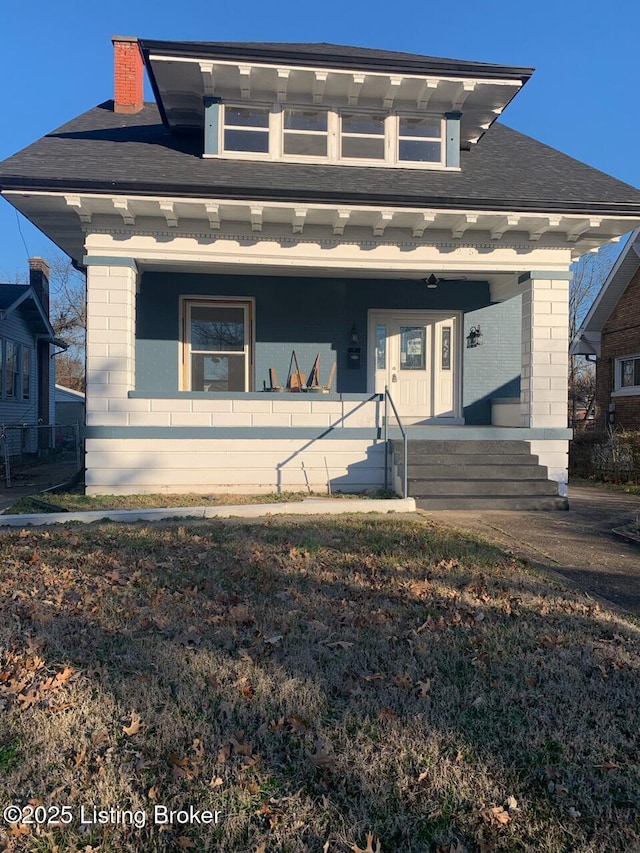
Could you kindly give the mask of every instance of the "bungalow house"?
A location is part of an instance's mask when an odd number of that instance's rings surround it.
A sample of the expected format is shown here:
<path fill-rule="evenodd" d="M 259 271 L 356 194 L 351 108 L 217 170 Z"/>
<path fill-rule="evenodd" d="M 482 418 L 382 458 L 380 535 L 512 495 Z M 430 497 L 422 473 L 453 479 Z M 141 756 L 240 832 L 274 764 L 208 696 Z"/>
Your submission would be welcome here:
<path fill-rule="evenodd" d="M 571 354 L 596 358 L 596 425 L 601 428 L 617 427 L 629 430 L 640 430 L 640 229 L 636 229 L 630 237 L 593 303 L 571 345 Z"/>
<path fill-rule="evenodd" d="M 53 394 L 55 370 L 53 358 L 56 346 L 66 349 L 66 344 L 57 338 L 49 320 L 49 267 L 42 258 L 30 258 L 29 263 L 29 284 L 0 283 L 0 426 L 3 441 L 2 452 L 13 456 L 23 453 L 34 453 L 40 448 L 48 446 L 51 437 L 42 429 L 40 436 L 34 427 L 55 424 L 54 398 Z"/>
<path fill-rule="evenodd" d="M 495 121 L 532 75 L 532 69 L 328 44 L 177 42 L 116 37 L 114 100 L 102 103 L 0 164 L 1 194 L 86 270 L 88 287 L 86 466 L 87 493 L 259 491 L 305 489 L 358 490 L 401 482 L 407 465 L 409 490 L 425 506 L 566 506 L 568 293 L 571 261 L 640 225 L 640 192 Z M 143 103 L 143 73 L 146 69 L 156 101 Z M 385 442 L 400 437 L 399 419 L 409 444 Z"/>

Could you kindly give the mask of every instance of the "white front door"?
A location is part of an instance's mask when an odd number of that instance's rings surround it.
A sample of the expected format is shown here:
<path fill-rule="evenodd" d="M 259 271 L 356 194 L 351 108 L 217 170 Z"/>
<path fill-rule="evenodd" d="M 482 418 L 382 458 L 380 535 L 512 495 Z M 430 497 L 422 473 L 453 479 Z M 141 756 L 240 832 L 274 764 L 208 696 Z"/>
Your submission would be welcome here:
<path fill-rule="evenodd" d="M 439 312 L 411 311 L 371 311 L 369 335 L 370 342 L 369 353 L 370 375 L 372 390 L 381 393 L 387 385 L 400 415 L 409 423 L 425 421 L 460 423 L 458 348 L 458 331 L 459 319 L 457 315 Z"/>

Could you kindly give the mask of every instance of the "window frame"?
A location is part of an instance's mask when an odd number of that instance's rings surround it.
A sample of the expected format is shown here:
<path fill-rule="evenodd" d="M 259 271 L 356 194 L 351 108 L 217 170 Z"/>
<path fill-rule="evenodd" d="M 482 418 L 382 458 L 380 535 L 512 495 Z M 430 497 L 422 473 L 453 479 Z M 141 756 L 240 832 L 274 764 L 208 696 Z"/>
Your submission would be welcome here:
<path fill-rule="evenodd" d="M 617 356 L 614 363 L 614 389 L 611 396 L 640 396 L 640 384 L 636 384 L 629 386 L 622 385 L 622 380 L 623 362 L 632 360 L 640 363 L 640 353 Z M 634 364 L 634 374 L 636 369 Z"/>
<path fill-rule="evenodd" d="M 440 113 L 425 113 L 409 110 L 379 110 L 369 107 L 335 107 L 303 103 L 277 103 L 260 101 L 244 102 L 234 100 L 221 104 L 221 117 L 219 123 L 218 154 L 204 154 L 205 158 L 223 158 L 300 163 L 312 163 L 336 165 L 354 165 L 426 170 L 460 171 L 460 166 L 446 166 L 446 117 Z M 238 151 L 224 148 L 225 129 L 247 129 L 225 124 L 226 109 L 266 109 L 269 115 L 268 128 L 262 128 L 268 132 L 268 153 Z M 327 112 L 327 155 L 284 154 L 284 142 L 286 133 L 295 133 L 321 136 L 321 132 L 285 129 L 285 110 L 296 110 L 304 112 Z M 384 135 L 344 134 L 352 139 L 359 136 L 384 140 L 384 158 L 342 157 L 342 115 L 384 115 Z M 438 122 L 440 129 L 440 137 L 416 137 L 417 141 L 440 142 L 440 160 L 399 160 L 400 141 L 414 137 L 399 136 L 401 118 L 414 118 L 431 119 Z"/>
<path fill-rule="evenodd" d="M 283 105 L 280 111 L 281 118 L 279 131 L 281 143 L 280 148 L 283 160 L 297 160 L 305 162 L 331 162 L 331 156 L 333 147 L 332 143 L 335 132 L 334 122 L 331 111 L 325 107 L 315 105 L 303 107 L 291 105 Z M 285 141 L 288 135 L 297 135 L 326 138 L 326 155 L 307 154 L 290 154 L 285 152 Z M 326 131 L 306 130 L 291 128 L 286 128 L 286 122 L 285 115 L 287 111 L 296 112 L 311 112 L 322 113 L 326 115 Z"/>
<path fill-rule="evenodd" d="M 399 112 L 395 114 L 397 123 L 395 134 L 395 161 L 401 168 L 408 164 L 423 167 L 432 165 L 439 166 L 444 166 L 444 159 L 446 155 L 445 132 L 445 120 L 444 116 L 432 116 L 439 119 L 440 132 L 439 137 L 413 136 L 400 133 L 400 123 L 402 118 L 419 118 L 428 119 L 433 117 L 429 114 L 423 115 L 405 112 Z M 400 159 L 400 145 L 402 141 L 432 143 L 437 141 L 440 146 L 440 156 L 438 160 L 422 160 Z"/>
<path fill-rule="evenodd" d="M 231 103 L 222 105 L 221 118 L 219 125 L 219 150 L 223 155 L 241 159 L 264 159 L 268 160 L 273 158 L 272 145 L 273 135 L 273 105 L 265 103 Z M 267 133 L 267 152 L 247 151 L 242 151 L 234 149 L 226 149 L 225 144 L 225 130 L 239 130 L 251 133 Z M 227 125 L 226 120 L 227 107 L 231 109 L 251 109 L 267 111 L 267 127 L 257 127 L 234 125 Z"/>
<path fill-rule="evenodd" d="M 179 389 L 183 391 L 218 396 L 227 394 L 250 393 L 254 387 L 255 329 L 254 330 L 255 300 L 251 297 L 221 296 L 209 297 L 205 295 L 185 295 L 180 297 L 179 313 L 180 317 L 179 358 Z M 245 361 L 244 378 L 244 389 L 240 391 L 194 391 L 192 387 L 192 351 L 190 338 L 191 332 L 191 307 L 215 307 L 225 308 L 242 308 L 244 312 L 245 330 L 245 337 L 243 350 L 226 351 L 236 354 L 243 353 Z M 215 353 L 224 351 L 206 350 L 195 350 L 195 352 L 208 352 Z"/>
<path fill-rule="evenodd" d="M 21 371 L 22 345 L 15 341 L 6 338 L 3 343 L 2 356 L 3 365 L 2 374 L 2 400 L 17 402 L 22 400 L 22 375 Z M 11 371 L 13 377 L 12 384 L 12 392 L 8 394 L 8 379 L 10 374 L 8 361 L 9 347 L 13 347 L 15 354 L 15 370 Z"/>
<path fill-rule="evenodd" d="M 21 390 L 21 398 L 23 402 L 29 401 L 31 396 L 33 369 L 33 365 L 32 348 L 27 345 L 22 345 L 21 372 L 21 378 L 20 382 Z M 27 378 L 27 382 L 25 384 L 25 378 Z"/>

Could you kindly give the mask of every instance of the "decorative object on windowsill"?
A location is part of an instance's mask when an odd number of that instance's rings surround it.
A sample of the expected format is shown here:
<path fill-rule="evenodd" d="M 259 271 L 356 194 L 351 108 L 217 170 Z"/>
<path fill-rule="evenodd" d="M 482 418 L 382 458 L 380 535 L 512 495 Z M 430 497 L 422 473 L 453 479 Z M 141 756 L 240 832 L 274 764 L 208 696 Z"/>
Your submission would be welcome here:
<path fill-rule="evenodd" d="M 429 277 L 423 280 L 426 285 L 427 289 L 436 289 L 440 281 L 441 280 L 432 273 Z"/>
<path fill-rule="evenodd" d="M 467 336 L 466 341 L 467 348 L 473 348 L 482 345 L 483 341 L 483 333 L 482 333 L 479 325 L 471 327 Z"/>
<path fill-rule="evenodd" d="M 269 368 L 269 377 L 270 387 L 268 388 L 266 387 L 266 383 L 264 383 L 264 390 L 271 392 L 284 392 L 286 389 L 279 385 L 276 369 L 272 367 L 273 368 Z"/>
<path fill-rule="evenodd" d="M 293 349 L 290 362 L 286 386 L 289 391 L 294 392 L 302 392 L 306 377 L 300 371 L 296 353 Z M 295 370 L 293 370 L 294 364 L 295 366 Z"/>

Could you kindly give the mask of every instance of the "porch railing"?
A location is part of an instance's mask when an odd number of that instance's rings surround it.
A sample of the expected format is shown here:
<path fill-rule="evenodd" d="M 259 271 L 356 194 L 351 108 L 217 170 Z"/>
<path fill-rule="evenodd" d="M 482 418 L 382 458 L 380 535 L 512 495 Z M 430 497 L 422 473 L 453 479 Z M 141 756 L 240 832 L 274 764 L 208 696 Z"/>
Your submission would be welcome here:
<path fill-rule="evenodd" d="M 389 405 L 392 409 L 403 439 L 403 479 L 402 498 L 408 498 L 408 437 L 406 429 L 402 423 L 390 392 L 388 386 L 385 386 L 384 395 L 384 432 L 385 454 L 385 489 L 389 488 L 389 453 L 390 451 L 388 433 L 389 417 Z M 391 452 L 391 460 L 394 456 Z"/>

